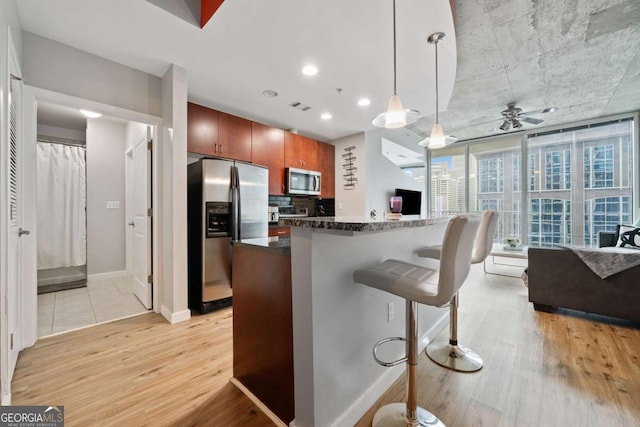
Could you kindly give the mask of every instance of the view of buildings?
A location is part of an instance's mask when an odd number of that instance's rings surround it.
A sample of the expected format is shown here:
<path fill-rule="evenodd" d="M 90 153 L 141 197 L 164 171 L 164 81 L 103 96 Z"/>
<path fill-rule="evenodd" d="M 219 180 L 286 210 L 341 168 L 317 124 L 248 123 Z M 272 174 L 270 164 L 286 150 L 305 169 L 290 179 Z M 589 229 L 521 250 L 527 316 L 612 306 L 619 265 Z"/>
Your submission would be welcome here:
<path fill-rule="evenodd" d="M 613 123 L 530 136 L 526 140 L 527 152 L 524 161 L 519 136 L 511 140 L 476 144 L 469 147 L 469 164 L 468 177 L 465 172 L 466 151 L 458 147 L 441 153 L 433 152 L 431 168 L 431 212 L 442 213 L 470 212 L 494 208 L 501 214 L 495 238 L 498 242 L 507 237 L 518 237 L 528 244 L 534 246 L 573 245 L 597 246 L 598 231 L 615 229 L 617 224 L 627 224 L 633 222 L 633 162 L 634 156 L 632 138 L 633 122 L 628 120 Z M 523 203 L 526 203 L 526 220 L 523 220 Z M 468 192 L 469 207 L 465 207 L 465 196 Z"/>

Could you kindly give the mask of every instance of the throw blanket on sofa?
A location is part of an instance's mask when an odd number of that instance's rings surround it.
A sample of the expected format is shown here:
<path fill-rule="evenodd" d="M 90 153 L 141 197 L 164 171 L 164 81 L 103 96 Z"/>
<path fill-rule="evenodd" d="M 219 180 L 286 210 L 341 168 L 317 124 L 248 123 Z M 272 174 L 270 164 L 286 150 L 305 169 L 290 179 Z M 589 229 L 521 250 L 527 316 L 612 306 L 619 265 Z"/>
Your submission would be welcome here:
<path fill-rule="evenodd" d="M 634 267 L 640 265 L 640 250 L 615 247 L 606 247 L 596 249 L 592 248 L 568 247 L 596 274 L 603 279 L 620 272 Z"/>

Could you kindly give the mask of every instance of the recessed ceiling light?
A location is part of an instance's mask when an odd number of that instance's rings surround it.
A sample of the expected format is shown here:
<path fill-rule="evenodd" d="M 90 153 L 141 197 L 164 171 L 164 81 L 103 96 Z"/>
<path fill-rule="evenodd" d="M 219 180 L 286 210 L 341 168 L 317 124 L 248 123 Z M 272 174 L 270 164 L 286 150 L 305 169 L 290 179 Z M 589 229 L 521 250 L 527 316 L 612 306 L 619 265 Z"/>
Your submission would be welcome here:
<path fill-rule="evenodd" d="M 315 76 L 318 72 L 318 70 L 316 66 L 310 64 L 305 66 L 304 66 L 302 70 L 303 74 L 309 76 Z"/>
<path fill-rule="evenodd" d="M 358 105 L 361 106 L 366 106 L 370 105 L 371 101 L 367 98 L 362 98 L 358 100 Z"/>
<path fill-rule="evenodd" d="M 102 114 L 100 113 L 95 112 L 87 110 L 81 109 L 80 112 L 85 116 L 89 118 L 97 118 L 102 116 Z"/>
<path fill-rule="evenodd" d="M 329 113 L 325 113 L 321 114 L 321 119 L 326 120 L 330 120 L 332 117 L 333 116 Z"/>
<path fill-rule="evenodd" d="M 264 96 L 269 97 L 277 97 L 278 95 L 278 93 L 274 90 L 265 90 L 262 92 Z"/>

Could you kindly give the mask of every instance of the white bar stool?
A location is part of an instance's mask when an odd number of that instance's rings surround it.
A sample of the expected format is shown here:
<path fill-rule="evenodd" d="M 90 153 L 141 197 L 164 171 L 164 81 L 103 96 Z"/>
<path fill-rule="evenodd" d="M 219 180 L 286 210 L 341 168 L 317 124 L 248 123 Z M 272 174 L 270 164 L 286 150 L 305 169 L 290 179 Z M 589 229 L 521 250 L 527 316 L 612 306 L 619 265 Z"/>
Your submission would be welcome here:
<path fill-rule="evenodd" d="M 482 368 L 484 362 L 474 351 L 458 344 L 457 333 L 458 303 L 460 299 L 457 291 L 450 302 L 450 336 L 448 341 L 432 341 L 425 350 L 430 359 L 441 366 L 460 372 L 475 372 Z M 498 217 L 496 210 L 484 210 L 481 215 L 480 223 L 476 235 L 471 260 L 471 264 L 483 263 L 491 251 Z M 417 251 L 418 256 L 435 259 L 441 259 L 441 245 L 436 245 L 422 248 Z"/>
<path fill-rule="evenodd" d="M 373 427 L 394 426 L 445 426 L 436 416 L 417 405 L 416 371 L 418 359 L 418 303 L 435 306 L 442 306 L 450 301 L 466 278 L 469 272 L 474 237 L 479 224 L 479 218 L 470 218 L 466 216 L 456 216 L 448 222 L 442 244 L 442 258 L 439 271 L 393 259 L 362 269 L 356 270 L 353 275 L 354 281 L 405 298 L 406 302 L 406 337 L 385 338 L 374 345 L 374 359 L 383 366 L 394 366 L 406 361 L 407 367 L 407 402 L 388 404 L 379 409 L 374 416 Z M 406 356 L 391 362 L 381 361 L 377 355 L 377 349 L 381 344 L 398 340 L 406 341 Z"/>

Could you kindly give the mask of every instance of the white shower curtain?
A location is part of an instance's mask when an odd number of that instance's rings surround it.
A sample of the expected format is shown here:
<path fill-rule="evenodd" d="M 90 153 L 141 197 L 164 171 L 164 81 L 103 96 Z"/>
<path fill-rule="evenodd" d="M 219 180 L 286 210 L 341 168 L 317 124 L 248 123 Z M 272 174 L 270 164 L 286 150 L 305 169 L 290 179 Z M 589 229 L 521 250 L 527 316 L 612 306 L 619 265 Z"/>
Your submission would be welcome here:
<path fill-rule="evenodd" d="M 37 223 L 38 269 L 45 269 L 86 265 L 86 184 L 85 151 L 84 147 L 38 142 L 37 147 Z"/>

